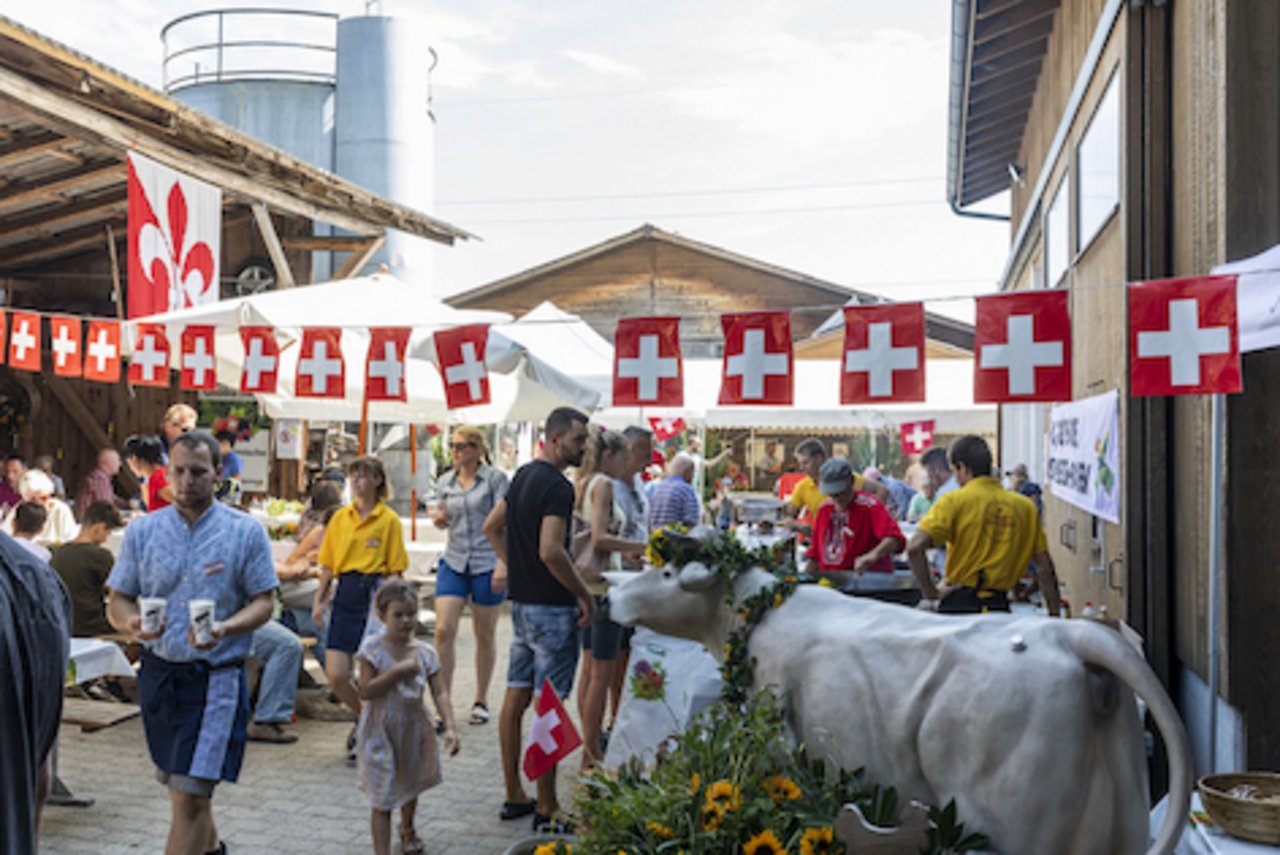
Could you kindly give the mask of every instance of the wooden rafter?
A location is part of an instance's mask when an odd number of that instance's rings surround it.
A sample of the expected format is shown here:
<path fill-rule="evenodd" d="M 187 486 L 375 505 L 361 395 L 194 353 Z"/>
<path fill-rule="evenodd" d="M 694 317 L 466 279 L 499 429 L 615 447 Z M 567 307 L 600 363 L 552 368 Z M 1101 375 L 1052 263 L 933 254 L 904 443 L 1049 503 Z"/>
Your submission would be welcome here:
<path fill-rule="evenodd" d="M 380 235 L 373 238 L 367 239 L 365 247 L 352 253 L 342 266 L 333 276 L 334 281 L 348 278 L 357 273 L 382 246 L 386 239 L 385 235 Z"/>
<path fill-rule="evenodd" d="M 21 138 L 0 150 L 0 166 L 23 161 L 53 151 L 72 142 L 66 138 L 58 134 L 40 133 Z"/>
<path fill-rule="evenodd" d="M 251 205 L 256 223 L 274 267 L 277 287 L 282 288 L 290 288 L 295 287 L 296 281 L 294 277 L 269 211 L 266 205 L 260 202 L 256 202 Z"/>
<path fill-rule="evenodd" d="M 9 235 L 33 232 L 51 234 L 57 231 L 57 226 L 90 214 L 123 206 L 127 200 L 127 192 L 120 190 L 108 190 L 107 192 L 67 204 L 44 207 L 20 219 L 0 220 L 0 234 Z"/>
<path fill-rule="evenodd" d="M 82 185 L 99 181 L 105 178 L 123 176 L 126 167 L 121 163 L 97 164 L 81 167 L 39 182 L 15 182 L 0 192 L 0 207 L 6 207 L 33 199 L 55 197 Z"/>
<path fill-rule="evenodd" d="M 71 254 L 88 246 L 101 244 L 103 231 L 103 223 L 99 222 L 63 233 L 54 238 L 37 243 L 31 242 L 0 252 L 0 269 L 16 270 L 36 262 Z M 119 240 L 123 240 L 126 235 L 126 221 L 121 217 L 108 222 L 121 230 Z"/>
<path fill-rule="evenodd" d="M 370 241 L 368 237 L 340 235 L 308 235 L 284 237 L 280 239 L 284 248 L 290 250 L 337 251 L 357 251 L 366 247 Z"/>

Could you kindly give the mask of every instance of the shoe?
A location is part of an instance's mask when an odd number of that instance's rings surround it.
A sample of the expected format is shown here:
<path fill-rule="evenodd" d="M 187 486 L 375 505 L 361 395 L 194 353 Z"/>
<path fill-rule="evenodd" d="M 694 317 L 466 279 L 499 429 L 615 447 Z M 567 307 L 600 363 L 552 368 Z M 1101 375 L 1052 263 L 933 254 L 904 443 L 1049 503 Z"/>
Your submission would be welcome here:
<path fill-rule="evenodd" d="M 353 768 L 357 766 L 357 757 L 355 751 L 351 749 L 347 754 L 345 759 L 346 767 Z"/>
<path fill-rule="evenodd" d="M 537 834 L 560 835 L 568 835 L 574 832 L 575 826 L 572 822 L 554 817 L 548 817 L 535 813 L 533 817 L 532 826 L 533 832 Z"/>
<path fill-rule="evenodd" d="M 536 802 L 532 801 L 526 802 L 504 802 L 500 812 L 500 819 L 506 821 L 521 818 L 534 813 L 536 806 Z"/>
<path fill-rule="evenodd" d="M 357 728 L 354 724 L 346 740 L 346 748 L 349 753 L 354 751 L 357 741 Z"/>
<path fill-rule="evenodd" d="M 228 851 L 227 847 L 224 841 L 220 841 L 217 848 L 205 854 L 208 855 L 227 855 Z"/>
<path fill-rule="evenodd" d="M 296 734 L 285 731 L 280 724 L 273 722 L 252 722 L 247 726 L 246 738 L 250 741 L 263 742 L 279 744 L 290 744 L 299 740 Z"/>
<path fill-rule="evenodd" d="M 473 706 L 470 716 L 469 724 L 475 726 L 487 724 L 490 718 L 490 714 L 486 704 L 477 700 Z"/>

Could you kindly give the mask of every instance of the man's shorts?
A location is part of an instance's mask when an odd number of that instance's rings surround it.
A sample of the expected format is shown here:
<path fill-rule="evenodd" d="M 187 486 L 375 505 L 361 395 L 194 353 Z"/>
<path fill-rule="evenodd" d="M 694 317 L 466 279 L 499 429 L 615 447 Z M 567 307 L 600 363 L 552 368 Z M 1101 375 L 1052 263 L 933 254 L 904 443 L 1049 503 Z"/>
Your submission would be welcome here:
<path fill-rule="evenodd" d="M 486 572 L 476 573 L 467 568 L 460 572 L 449 565 L 442 558 L 438 562 L 435 597 L 448 596 L 457 597 L 465 600 L 469 599 L 478 606 L 495 606 L 501 604 L 505 597 L 505 592 L 493 593 L 491 586 L 493 575 L 492 569 Z"/>
<path fill-rule="evenodd" d="M 608 597 L 595 595 L 596 611 L 591 625 L 581 630 L 582 649 L 590 651 L 594 659 L 602 661 L 610 661 L 618 658 L 623 645 L 624 627 L 609 618 Z"/>
<path fill-rule="evenodd" d="M 512 607 L 512 621 L 513 633 L 510 649 L 507 685 L 511 688 L 530 688 L 537 691 L 548 678 L 560 697 L 565 698 L 570 694 L 579 656 L 578 607 L 574 605 L 564 606 L 513 602 Z"/>
<path fill-rule="evenodd" d="M 388 578 L 381 574 L 367 574 L 356 572 L 346 572 L 339 575 L 326 637 L 326 650 L 334 650 L 353 654 L 358 650 L 365 633 L 366 624 L 370 616 L 370 605 L 376 588 Z"/>
<path fill-rule="evenodd" d="M 157 768 L 155 774 L 158 781 L 170 789 L 189 795 L 207 799 L 212 797 L 215 788 L 220 781 L 212 779 L 193 777 L 176 773 L 172 774 Z"/>

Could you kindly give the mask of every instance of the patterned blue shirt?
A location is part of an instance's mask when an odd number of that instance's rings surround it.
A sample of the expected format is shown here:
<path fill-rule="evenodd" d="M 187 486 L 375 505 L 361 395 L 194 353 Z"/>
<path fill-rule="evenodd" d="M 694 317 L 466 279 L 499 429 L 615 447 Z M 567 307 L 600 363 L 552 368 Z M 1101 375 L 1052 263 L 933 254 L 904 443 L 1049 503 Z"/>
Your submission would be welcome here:
<path fill-rule="evenodd" d="M 670 475 L 654 487 L 650 508 L 648 527 L 653 531 L 676 522 L 683 522 L 696 526 L 700 518 L 700 510 L 696 494 L 691 485 L 678 475 Z"/>
<path fill-rule="evenodd" d="M 460 573 L 469 566 L 472 573 L 483 573 L 492 571 L 496 567 L 497 555 L 483 532 L 483 524 L 489 513 L 506 494 L 509 484 L 507 475 L 483 462 L 479 467 L 469 488 L 465 490 L 457 483 L 456 469 L 445 474 L 437 482 L 438 493 L 448 515 L 448 540 L 443 559 L 451 568 Z"/>
<path fill-rule="evenodd" d="M 191 525 L 173 505 L 142 517 L 129 524 L 106 586 L 128 597 L 162 597 L 167 599 L 165 634 L 147 644 L 152 654 L 173 662 L 205 660 L 215 667 L 246 658 L 251 642 L 252 633 L 225 638 L 210 651 L 198 651 L 188 643 L 189 603 L 192 599 L 215 599 L 215 620 L 224 621 L 246 606 L 252 597 L 279 587 L 266 529 L 256 519 L 216 501 Z"/>

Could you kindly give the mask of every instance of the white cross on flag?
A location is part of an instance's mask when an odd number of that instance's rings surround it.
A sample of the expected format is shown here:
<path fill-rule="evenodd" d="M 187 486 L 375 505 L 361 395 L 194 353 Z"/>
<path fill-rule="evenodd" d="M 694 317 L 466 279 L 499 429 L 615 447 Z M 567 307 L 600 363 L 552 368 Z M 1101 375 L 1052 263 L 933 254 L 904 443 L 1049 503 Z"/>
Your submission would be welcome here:
<path fill-rule="evenodd" d="M 110 383 L 118 382 L 120 373 L 120 323 L 115 321 L 90 320 L 85 347 L 85 353 L 83 377 L 87 380 Z"/>
<path fill-rule="evenodd" d="M 974 400 L 978 403 L 1068 401 L 1072 399 L 1071 342 L 1072 338 L 1068 294 L 1064 289 L 1013 293 L 976 298 L 974 381 Z"/>
<path fill-rule="evenodd" d="M 925 400 L 925 315 L 923 303 L 916 302 L 870 306 L 851 306 L 844 309 L 845 331 L 841 385 L 841 403 L 845 405 L 892 402 L 919 402 Z"/>
<path fill-rule="evenodd" d="M 726 314 L 721 316 L 724 339 L 724 354 L 722 382 L 718 401 L 722 405 L 758 404 L 790 406 L 793 400 L 793 356 L 788 311 Z"/>
<path fill-rule="evenodd" d="M 549 770 L 581 744 L 581 739 L 548 678 L 542 687 L 535 705 L 535 713 L 522 763 L 524 774 L 531 780 L 535 780 Z"/>
<path fill-rule="evenodd" d="M 678 407 L 683 405 L 683 379 L 678 317 L 647 317 L 620 319 L 615 335 L 613 402 L 614 406 L 661 406 Z"/>
<path fill-rule="evenodd" d="M 488 324 L 473 324 L 435 332 L 434 339 L 437 366 L 441 374 L 445 389 L 447 406 L 452 409 L 490 403 L 490 387 L 485 359 L 489 328 Z"/>
<path fill-rule="evenodd" d="M 1130 389 L 1132 396 L 1144 396 L 1241 392 L 1242 377 L 1237 320 L 1236 276 L 1218 276 L 1149 281 L 1131 284 L 1128 290 L 1129 315 Z"/>
<path fill-rule="evenodd" d="M 13 311 L 11 315 L 11 328 L 9 338 L 9 365 L 14 368 L 36 372 L 41 370 L 41 325 L 40 316 L 35 313 Z"/>
<path fill-rule="evenodd" d="M 211 391 L 216 388 L 215 335 L 215 327 L 208 325 L 191 325 L 184 328 L 180 341 L 180 388 L 185 390 L 204 391 Z"/>
<path fill-rule="evenodd" d="M 82 372 L 82 330 L 80 318 L 70 316 L 53 316 L 49 318 L 51 338 L 50 347 L 53 354 L 55 375 L 65 377 L 80 377 Z"/>
<path fill-rule="evenodd" d="M 391 328 L 371 328 L 370 344 L 366 362 L 365 396 L 368 401 L 407 401 L 406 374 L 406 351 L 411 329 L 407 327 Z"/>
<path fill-rule="evenodd" d="M 659 442 L 664 442 L 685 432 L 687 425 L 682 417 L 649 417 L 648 420 L 654 433 L 655 439 Z"/>
<path fill-rule="evenodd" d="M 900 434 L 903 454 L 908 456 L 921 454 L 932 445 L 935 429 L 935 422 L 931 420 L 917 422 L 905 423 L 900 424 Z"/>
<path fill-rule="evenodd" d="M 221 227 L 221 192 L 219 188 L 173 170 L 131 151 L 128 158 L 128 318 L 136 318 L 213 302 L 219 299 L 218 274 Z"/>
<path fill-rule="evenodd" d="M 279 351 L 273 327 L 267 326 L 245 326 L 240 328 L 240 334 L 245 351 L 242 376 L 240 389 L 242 393 L 275 394 L 279 369 Z"/>
<path fill-rule="evenodd" d="M 341 329 L 336 327 L 304 328 L 296 370 L 296 393 L 297 397 L 334 398 L 345 398 L 345 369 L 341 347 Z"/>
<path fill-rule="evenodd" d="M 169 385 L 169 368 L 170 349 L 164 326 L 159 324 L 142 323 L 138 325 L 128 368 L 128 380 L 131 385 L 160 386 L 165 387 Z"/>

